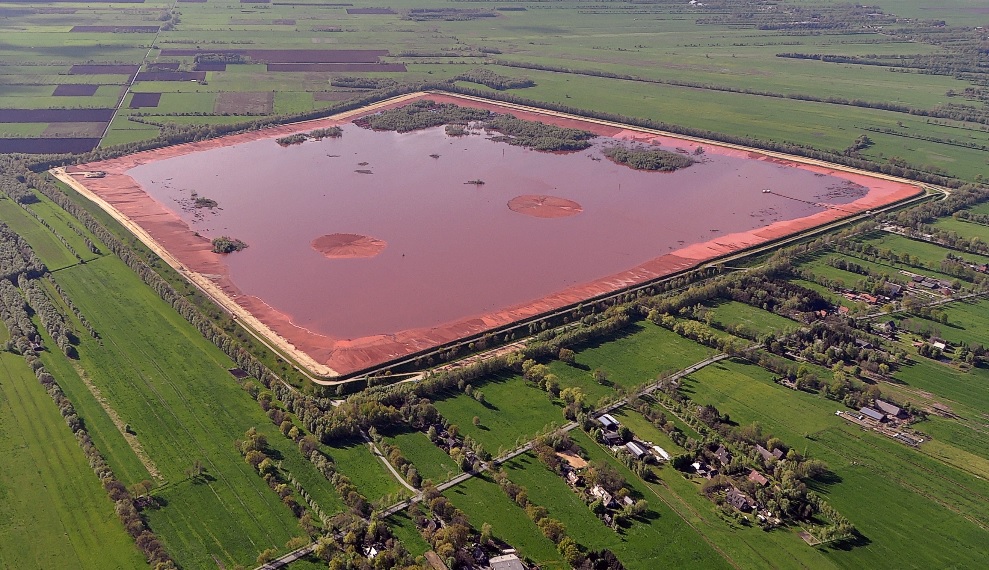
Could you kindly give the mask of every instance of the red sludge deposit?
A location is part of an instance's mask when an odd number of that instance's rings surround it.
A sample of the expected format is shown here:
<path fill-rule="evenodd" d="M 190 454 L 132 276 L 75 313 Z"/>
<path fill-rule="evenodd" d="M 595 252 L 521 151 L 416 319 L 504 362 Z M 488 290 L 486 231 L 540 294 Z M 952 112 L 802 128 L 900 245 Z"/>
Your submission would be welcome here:
<path fill-rule="evenodd" d="M 436 94 L 419 94 L 335 117 L 141 153 L 69 169 L 75 184 L 115 215 L 136 225 L 134 231 L 166 252 L 165 258 L 189 277 L 212 288 L 213 297 L 321 376 L 349 375 L 439 345 L 679 271 L 720 256 L 915 195 L 922 190 L 903 181 L 782 159 L 746 150 L 664 136 L 532 110 L 507 109 L 496 103 Z M 353 124 L 354 118 L 421 99 L 485 108 L 526 119 L 589 130 L 598 135 L 589 149 L 570 153 L 540 152 L 492 140 L 492 134 L 474 128 L 468 136 L 449 137 L 442 126 L 406 133 L 372 131 Z M 698 157 L 695 165 L 670 173 L 638 171 L 607 159 L 601 152 L 621 140 Z M 342 136 L 283 146 L 274 139 L 336 125 L 343 128 Z M 247 249 L 224 255 L 212 253 L 210 240 L 221 235 L 245 241 Z M 104 178 L 84 177 L 87 171 L 106 171 Z M 203 197 L 216 202 L 214 207 L 202 207 Z"/>

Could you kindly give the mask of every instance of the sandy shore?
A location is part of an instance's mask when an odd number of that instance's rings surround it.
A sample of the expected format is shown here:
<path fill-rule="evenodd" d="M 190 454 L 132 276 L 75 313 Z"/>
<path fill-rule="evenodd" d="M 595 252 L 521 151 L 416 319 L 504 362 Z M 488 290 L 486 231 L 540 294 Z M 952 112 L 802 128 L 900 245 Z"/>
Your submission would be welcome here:
<path fill-rule="evenodd" d="M 553 112 L 473 98 L 433 93 L 419 93 L 403 96 L 361 109 L 321 119 L 144 152 L 114 159 L 52 171 L 54 175 L 103 208 L 156 253 L 275 350 L 291 358 L 314 375 L 329 378 L 355 373 L 396 359 L 619 290 L 679 272 L 742 250 L 801 232 L 914 196 L 924 191 L 913 182 L 808 159 L 630 127 L 602 121 L 589 120 Z M 244 294 L 231 282 L 222 256 L 212 252 L 209 241 L 195 233 L 179 216 L 154 200 L 126 174 L 131 168 L 145 163 L 219 147 L 343 124 L 370 112 L 398 106 L 423 98 L 510 112 L 522 118 L 593 131 L 599 135 L 658 142 L 691 150 L 702 145 L 704 152 L 769 161 L 830 175 L 870 188 L 867 194 L 854 202 L 801 219 L 774 223 L 757 229 L 689 245 L 622 272 L 587 283 L 577 285 L 533 301 L 433 327 L 351 339 L 333 338 L 295 325 L 288 316 L 255 297 Z M 107 172 L 104 178 L 83 178 L 82 173 L 97 170 Z"/>

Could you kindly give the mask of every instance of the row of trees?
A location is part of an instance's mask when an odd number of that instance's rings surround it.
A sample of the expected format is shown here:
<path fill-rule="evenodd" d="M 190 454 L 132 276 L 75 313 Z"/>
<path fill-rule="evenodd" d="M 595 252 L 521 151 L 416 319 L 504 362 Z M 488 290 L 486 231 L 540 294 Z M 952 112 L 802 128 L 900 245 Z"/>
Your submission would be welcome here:
<path fill-rule="evenodd" d="M 42 276 L 47 270 L 43 262 L 37 257 L 24 239 L 0 221 L 0 278 L 15 281 L 22 273 L 32 279 Z"/>
<path fill-rule="evenodd" d="M 78 339 L 62 313 L 51 300 L 40 281 L 35 279 L 29 279 L 22 273 L 18 278 L 18 286 L 24 294 L 28 303 L 40 320 L 44 329 L 67 357 L 74 358 L 78 357 L 74 344 L 78 342 Z"/>

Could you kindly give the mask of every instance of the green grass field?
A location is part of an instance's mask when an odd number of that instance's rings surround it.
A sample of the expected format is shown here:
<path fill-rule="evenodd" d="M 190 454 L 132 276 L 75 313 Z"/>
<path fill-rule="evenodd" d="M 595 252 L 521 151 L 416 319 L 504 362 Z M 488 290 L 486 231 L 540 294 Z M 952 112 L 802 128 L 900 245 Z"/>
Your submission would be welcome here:
<path fill-rule="evenodd" d="M 324 447 L 323 449 L 335 464 L 338 471 L 348 476 L 361 494 L 372 502 L 388 496 L 392 496 L 404 489 L 398 482 L 379 458 L 374 456 L 366 443 L 359 441 L 332 447 Z"/>
<path fill-rule="evenodd" d="M 954 232 L 961 236 L 971 239 L 976 237 L 983 241 L 989 241 L 989 226 L 983 225 L 978 223 L 947 217 L 938 219 L 933 225 L 937 228 L 950 232 Z M 975 211 L 974 207 L 971 211 Z"/>
<path fill-rule="evenodd" d="M 30 243 L 38 256 L 44 261 L 49 270 L 54 271 L 77 264 L 77 260 L 57 239 L 51 231 L 41 225 L 18 205 L 5 196 L 0 198 L 0 218 L 4 223 Z"/>
<path fill-rule="evenodd" d="M 534 523 L 526 516 L 525 512 L 507 497 L 497 484 L 485 476 L 472 478 L 445 493 L 452 503 L 466 513 L 473 527 L 480 529 L 485 522 L 491 525 L 494 536 L 508 543 L 518 550 L 520 554 L 545 568 L 561 569 L 566 567 L 553 543 L 543 536 Z"/>
<path fill-rule="evenodd" d="M 416 529 L 414 521 L 410 518 L 407 512 L 402 511 L 387 519 L 387 521 L 394 534 L 402 543 L 412 556 L 419 556 L 432 548 L 422 537 L 418 530 Z"/>
<path fill-rule="evenodd" d="M 588 396 L 588 402 L 594 404 L 600 397 L 615 395 L 614 387 L 601 385 L 593 380 L 593 370 L 600 369 L 607 373 L 610 381 L 619 386 L 629 389 L 654 380 L 663 372 L 680 370 L 713 354 L 713 350 L 647 321 L 634 323 L 617 338 L 601 340 L 579 348 L 576 358 L 576 367 L 557 361 L 549 362 L 550 371 L 558 376 L 563 387 L 570 386 L 580 387 Z"/>
<path fill-rule="evenodd" d="M 424 433 L 416 431 L 409 431 L 385 438 L 388 442 L 399 447 L 405 457 L 412 462 L 423 479 L 431 479 L 434 483 L 438 483 L 457 475 L 461 472 L 459 468 L 450 456 L 430 441 Z"/>
<path fill-rule="evenodd" d="M 114 257 L 104 259 L 58 273 L 55 277 L 104 337 L 102 345 L 84 338 L 78 362 L 121 418 L 131 425 L 143 447 L 169 483 L 159 492 L 169 506 L 148 514 L 151 525 L 185 568 L 212 565 L 212 555 L 233 562 L 251 562 L 264 548 L 279 547 L 299 532 L 293 516 L 232 446 L 234 440 L 255 425 L 283 455 L 298 453 L 295 446 L 281 436 L 255 403 L 225 371 L 230 360 L 207 342 Z M 183 473 L 197 460 L 203 461 L 211 481 L 204 484 L 191 482 Z M 108 283 L 115 284 L 113 296 L 103 295 Z"/>
<path fill-rule="evenodd" d="M 147 513 L 150 525 L 185 569 L 215 565 L 214 556 L 228 563 L 251 563 L 260 551 L 270 547 L 281 548 L 289 538 L 301 533 L 292 514 L 242 458 L 232 445 L 248 428 L 256 426 L 281 456 L 284 463 L 329 513 L 342 505 L 322 476 L 299 453 L 296 446 L 282 436 L 252 399 L 225 370 L 233 363 L 150 290 L 115 256 L 103 256 L 93 261 L 58 271 L 54 277 L 103 337 L 101 342 L 84 335 L 80 339 L 78 362 L 71 363 L 59 353 L 48 353 L 44 358 L 72 398 L 79 401 L 79 410 L 98 445 L 103 445 L 109 462 L 127 485 L 149 477 L 148 472 L 82 380 L 81 373 L 100 391 L 106 407 L 133 430 L 142 449 L 167 483 L 155 492 L 167 506 Z M 204 483 L 191 482 L 184 473 L 196 459 L 204 463 L 208 477 Z M 58 242 L 37 250 L 44 262 L 65 248 Z M 27 239 L 42 241 L 51 233 L 43 227 Z M 29 217 L 22 224 L 42 227 Z"/>
<path fill-rule="evenodd" d="M 785 332 L 794 330 L 799 326 L 797 322 L 768 311 L 743 303 L 734 301 L 720 302 L 712 310 L 712 322 L 721 324 L 723 326 L 742 326 L 746 331 L 750 331 L 758 335 L 773 332 Z"/>
<path fill-rule="evenodd" d="M 499 450 L 508 451 L 521 442 L 528 441 L 534 435 L 553 423 L 560 425 L 566 423 L 559 403 L 550 401 L 547 393 L 529 385 L 519 376 L 497 376 L 477 387 L 484 393 L 486 401 L 483 405 L 472 397 L 463 394 L 435 401 L 436 407 L 447 420 L 459 426 L 461 433 L 468 434 L 493 455 L 497 455 Z M 480 426 L 474 426 L 472 422 L 476 415 L 480 420 Z"/>
<path fill-rule="evenodd" d="M 114 513 L 114 506 L 104 490 L 54 403 L 20 356 L 0 352 L 0 444 L 5 466 L 0 472 L 0 566 L 7 568 L 147 568 L 146 563 Z"/>

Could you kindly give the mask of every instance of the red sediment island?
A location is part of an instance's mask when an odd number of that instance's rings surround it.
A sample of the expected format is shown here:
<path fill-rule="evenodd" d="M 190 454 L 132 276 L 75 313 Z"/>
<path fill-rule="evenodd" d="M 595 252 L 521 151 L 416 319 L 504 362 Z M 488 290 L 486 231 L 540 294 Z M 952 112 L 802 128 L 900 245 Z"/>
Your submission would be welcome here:
<path fill-rule="evenodd" d="M 524 215 L 542 218 L 556 218 L 573 216 L 580 213 L 584 210 L 581 205 L 574 201 L 559 197 L 543 195 L 522 195 L 509 200 L 508 205 L 510 210 Z"/>
<path fill-rule="evenodd" d="M 387 245 L 385 241 L 372 237 L 358 234 L 340 233 L 334 233 L 321 236 L 311 242 L 311 247 L 330 259 L 370 258 L 378 255 Z"/>

